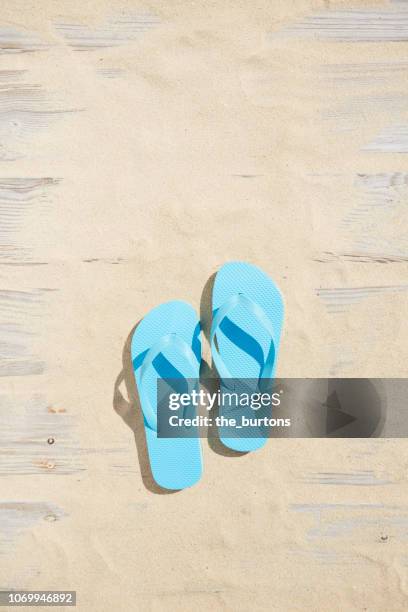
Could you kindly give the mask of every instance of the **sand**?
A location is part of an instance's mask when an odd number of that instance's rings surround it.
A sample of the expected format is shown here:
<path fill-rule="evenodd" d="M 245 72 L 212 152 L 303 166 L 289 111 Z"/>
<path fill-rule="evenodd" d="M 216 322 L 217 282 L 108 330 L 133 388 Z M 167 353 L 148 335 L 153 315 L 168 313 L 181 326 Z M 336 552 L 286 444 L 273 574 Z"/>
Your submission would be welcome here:
<path fill-rule="evenodd" d="M 403 2 L 262 1 L 80 2 L 2 2 L 0 26 L 0 228 L 0 328 L 6 341 L 1 366 L 0 426 L 2 459 L 0 517 L 0 587 L 4 589 L 76 589 L 79 610 L 156 611 L 402 611 L 408 607 L 407 557 L 408 509 L 405 440 L 272 440 L 260 452 L 232 457 L 203 439 L 204 474 L 200 484 L 170 495 L 159 492 L 150 478 L 141 425 L 127 366 L 128 337 L 136 323 L 155 305 L 171 299 L 185 299 L 208 318 L 207 282 L 223 263 L 237 259 L 257 264 L 275 280 L 285 297 L 286 317 L 278 366 L 278 376 L 406 376 L 408 355 L 407 290 L 407 113 L 406 8 Z"/>

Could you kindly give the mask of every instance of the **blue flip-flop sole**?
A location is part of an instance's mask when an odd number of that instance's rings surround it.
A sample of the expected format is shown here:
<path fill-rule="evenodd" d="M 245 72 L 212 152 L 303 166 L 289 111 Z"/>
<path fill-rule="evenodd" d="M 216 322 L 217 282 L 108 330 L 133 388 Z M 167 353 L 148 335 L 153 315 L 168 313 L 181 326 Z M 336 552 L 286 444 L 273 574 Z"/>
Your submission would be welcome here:
<path fill-rule="evenodd" d="M 141 381 L 140 367 L 147 352 L 166 335 L 175 334 L 190 346 L 197 358 L 197 367 L 196 378 L 199 379 L 199 365 L 201 357 L 200 325 L 194 310 L 188 303 L 181 301 L 171 301 L 155 308 L 148 313 L 135 329 L 131 343 L 131 355 L 136 382 L 140 397 L 142 400 L 141 385 L 143 385 L 143 392 L 148 394 L 151 406 L 157 406 L 157 378 L 177 378 L 185 369 L 185 359 L 175 347 L 169 347 L 161 364 L 160 376 L 154 367 L 149 367 Z M 178 490 L 193 486 L 202 476 L 202 455 L 199 437 L 183 438 L 159 438 L 156 431 L 152 430 L 144 417 L 146 440 L 152 474 L 157 484 L 165 489 Z"/>
<path fill-rule="evenodd" d="M 273 369 L 270 378 L 274 376 L 281 335 L 284 312 L 283 300 L 279 290 L 271 279 L 261 270 L 255 266 L 244 262 L 231 262 L 223 266 L 218 272 L 215 279 L 212 295 L 213 316 L 218 309 L 233 296 L 237 294 L 242 294 L 260 306 L 269 318 L 275 331 L 274 338 L 276 354 Z M 233 378 L 240 379 L 257 379 L 260 371 L 260 366 L 253 357 L 258 355 L 260 364 L 270 345 L 270 338 L 261 324 L 242 303 L 235 308 L 228 315 L 229 335 L 217 334 L 218 351 Z M 220 439 L 224 445 L 233 450 L 244 452 L 255 450 L 262 447 L 266 441 L 265 436 L 246 438 L 237 436 L 237 432 L 226 426 L 219 428 Z M 237 334 L 237 343 L 231 342 L 229 336 Z M 251 355 L 237 345 L 243 346 L 248 345 Z M 225 390 L 221 379 L 221 391 Z M 222 406 L 220 406 L 220 415 L 223 415 Z"/>

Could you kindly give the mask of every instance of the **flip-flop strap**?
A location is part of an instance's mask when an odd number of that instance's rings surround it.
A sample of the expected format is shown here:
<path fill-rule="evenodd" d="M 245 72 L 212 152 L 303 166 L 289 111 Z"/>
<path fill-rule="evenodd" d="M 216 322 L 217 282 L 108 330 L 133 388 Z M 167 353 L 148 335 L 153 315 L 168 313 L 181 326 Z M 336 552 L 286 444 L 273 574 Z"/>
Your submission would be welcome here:
<path fill-rule="evenodd" d="M 165 350 L 170 347 L 176 348 L 185 358 L 187 363 L 187 376 L 182 376 L 182 378 L 186 378 L 198 379 L 198 363 L 197 358 L 192 349 L 186 341 L 175 334 L 175 332 L 164 336 L 148 350 L 140 367 L 140 379 L 139 392 L 142 409 L 146 422 L 151 430 L 157 431 L 157 415 L 152 405 L 147 391 L 143 384 L 143 379 L 150 366 L 152 366 L 154 359 Z"/>
<path fill-rule="evenodd" d="M 271 341 L 271 348 L 268 353 L 260 370 L 259 378 L 270 378 L 274 367 L 275 357 L 276 335 L 271 320 L 260 305 L 241 293 L 238 293 L 233 295 L 222 304 L 215 312 L 212 323 L 210 339 L 211 343 L 212 357 L 220 377 L 223 379 L 233 378 L 233 377 L 221 356 L 215 342 L 219 328 L 223 320 L 240 304 L 245 306 L 255 317 L 259 323 L 267 333 Z"/>

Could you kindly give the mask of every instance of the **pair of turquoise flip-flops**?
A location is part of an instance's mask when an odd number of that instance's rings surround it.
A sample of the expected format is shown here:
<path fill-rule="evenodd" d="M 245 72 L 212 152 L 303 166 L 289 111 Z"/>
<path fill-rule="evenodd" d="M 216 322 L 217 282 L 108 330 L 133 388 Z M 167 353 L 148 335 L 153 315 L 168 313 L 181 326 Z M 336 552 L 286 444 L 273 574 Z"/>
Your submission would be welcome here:
<path fill-rule="evenodd" d="M 157 379 L 199 379 L 200 374 L 201 354 L 200 322 L 192 306 L 183 301 L 172 301 L 153 308 L 135 329 L 131 344 L 131 357 L 144 420 L 148 453 L 153 477 L 161 487 L 169 489 L 182 489 L 193 485 L 200 479 L 202 472 L 202 457 L 199 437 L 181 438 L 159 438 L 157 434 Z M 271 279 L 257 267 L 243 262 L 231 262 L 223 266 L 216 275 L 212 295 L 212 322 L 210 338 L 213 362 L 220 378 L 221 386 L 226 379 L 269 379 L 274 376 L 282 326 L 284 308 L 281 294 Z M 238 451 L 252 451 L 264 445 L 266 437 L 236 437 L 229 435 L 228 428 L 220 430 L 220 439 L 225 446 Z"/>

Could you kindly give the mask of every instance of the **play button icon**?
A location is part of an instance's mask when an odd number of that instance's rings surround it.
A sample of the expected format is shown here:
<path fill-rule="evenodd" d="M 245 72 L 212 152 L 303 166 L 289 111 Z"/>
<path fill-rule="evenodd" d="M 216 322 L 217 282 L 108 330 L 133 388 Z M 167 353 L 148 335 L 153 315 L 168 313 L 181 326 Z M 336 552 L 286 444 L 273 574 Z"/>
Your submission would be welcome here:
<path fill-rule="evenodd" d="M 329 396 L 326 403 L 327 410 L 326 423 L 326 433 L 329 434 L 341 429 L 346 426 L 355 421 L 356 417 L 350 415 L 343 410 L 338 397 L 336 390 L 334 390 Z"/>
<path fill-rule="evenodd" d="M 271 437 L 316 438 L 365 438 L 381 436 L 384 430 L 387 403 L 385 390 L 381 379 L 350 379 L 319 378 L 321 379 L 282 379 L 277 382 L 277 389 L 284 391 L 281 393 L 282 401 L 279 407 L 274 410 L 274 416 L 283 418 L 290 419 L 290 427 L 272 428 L 270 433 Z M 401 387 L 398 398 L 401 404 L 404 397 L 408 396 L 407 385 L 393 385 L 397 390 Z M 388 425 L 387 432 L 391 430 Z M 408 426 L 404 430 L 408 431 Z"/>
<path fill-rule="evenodd" d="M 324 404 L 326 408 L 326 437 L 366 438 L 378 436 L 381 432 L 384 421 L 383 403 L 376 387 L 369 379 L 328 379 L 328 398 Z"/>

